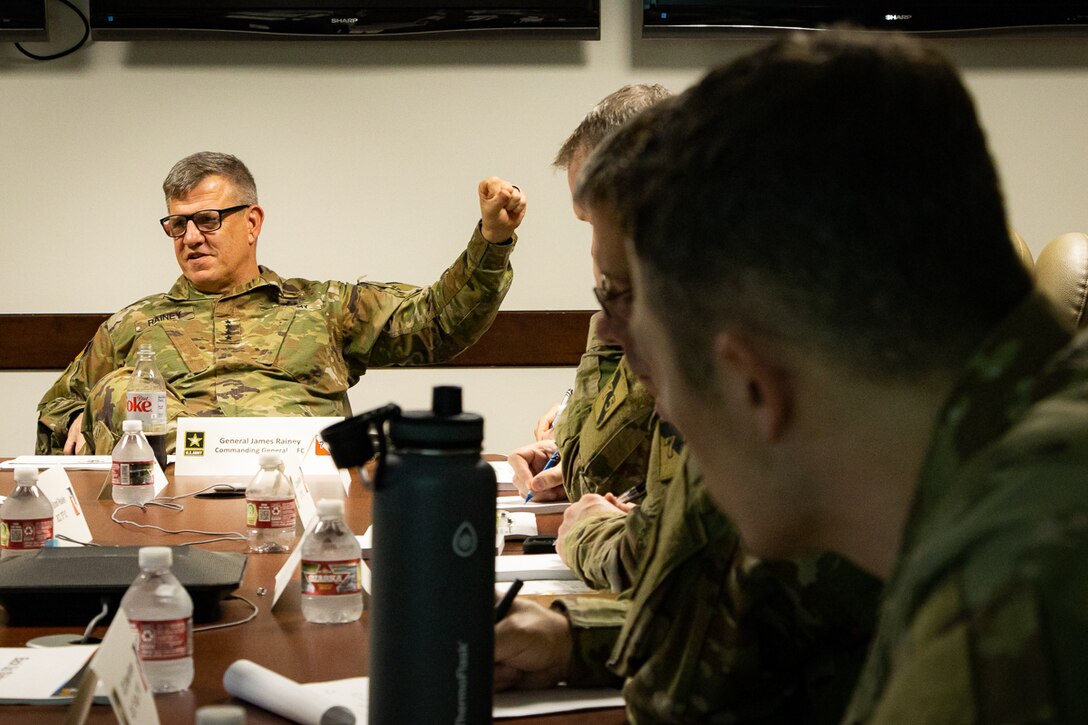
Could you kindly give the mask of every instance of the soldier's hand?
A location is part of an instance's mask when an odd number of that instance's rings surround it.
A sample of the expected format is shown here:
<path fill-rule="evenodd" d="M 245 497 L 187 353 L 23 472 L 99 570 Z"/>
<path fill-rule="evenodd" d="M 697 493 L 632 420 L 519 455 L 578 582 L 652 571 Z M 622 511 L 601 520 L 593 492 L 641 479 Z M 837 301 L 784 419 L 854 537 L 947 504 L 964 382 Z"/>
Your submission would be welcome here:
<path fill-rule="evenodd" d="M 569 622 L 565 616 L 524 599 L 515 599 L 510 612 L 495 628 L 495 653 L 494 686 L 496 690 L 517 689 L 543 689 L 553 687 L 568 677 L 571 665 L 573 641 Z"/>
<path fill-rule="evenodd" d="M 510 239 L 514 232 L 523 220 L 526 208 L 526 198 L 519 188 L 498 177 L 490 177 L 480 182 L 478 189 L 482 221 L 482 234 L 489 242 L 500 243 Z"/>
<path fill-rule="evenodd" d="M 534 439 L 538 441 L 548 439 L 554 438 L 554 423 L 559 407 L 559 403 L 554 403 L 548 410 L 538 421 L 534 433 Z"/>
<path fill-rule="evenodd" d="M 84 439 L 81 429 L 83 417 L 82 411 L 71 422 L 68 429 L 68 433 L 64 449 L 64 454 L 69 455 L 74 455 L 80 451 L 84 444 Z"/>
<path fill-rule="evenodd" d="M 544 467 L 556 449 L 556 445 L 553 440 L 545 439 L 515 450 L 508 455 L 508 461 L 513 471 L 513 482 L 521 496 L 525 496 L 529 492 L 531 483 L 534 478 Z"/>
<path fill-rule="evenodd" d="M 593 516 L 602 516 L 625 515 L 634 506 L 620 503 L 612 494 L 601 495 L 589 493 L 584 495 L 564 511 L 563 520 L 557 532 L 557 536 L 560 541 L 583 519 Z M 562 552 L 563 546 L 556 546 L 557 551 Z"/>
<path fill-rule="evenodd" d="M 560 462 L 547 470 L 539 473 L 530 480 L 529 487 L 533 493 L 533 500 L 539 502 L 567 500 L 566 490 L 563 484 L 563 476 L 562 463 Z"/>

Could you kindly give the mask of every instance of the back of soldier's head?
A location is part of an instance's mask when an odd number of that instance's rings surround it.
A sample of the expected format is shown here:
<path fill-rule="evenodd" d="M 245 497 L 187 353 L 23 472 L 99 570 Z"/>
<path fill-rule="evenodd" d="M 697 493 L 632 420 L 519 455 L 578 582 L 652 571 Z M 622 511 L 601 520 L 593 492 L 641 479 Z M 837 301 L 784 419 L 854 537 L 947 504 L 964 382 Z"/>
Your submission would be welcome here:
<path fill-rule="evenodd" d="M 566 169 L 576 161 L 584 159 L 591 152 L 610 134 L 640 112 L 671 95 L 665 87 L 658 84 L 633 84 L 623 86 L 598 102 L 563 143 L 553 163 L 557 168 Z"/>
<path fill-rule="evenodd" d="M 641 154 L 634 225 L 638 254 L 650 272 L 662 302 L 679 308 L 669 319 L 691 322 L 676 333 L 694 345 L 710 322 L 739 321 L 792 344 L 822 350 L 866 374 L 909 378 L 935 368 L 956 368 L 992 326 L 1026 295 L 1030 284 L 1008 241 L 1003 204 L 995 171 L 970 98 L 951 65 L 929 46 L 898 36 L 835 31 L 792 35 L 711 73 L 681 97 Z"/>

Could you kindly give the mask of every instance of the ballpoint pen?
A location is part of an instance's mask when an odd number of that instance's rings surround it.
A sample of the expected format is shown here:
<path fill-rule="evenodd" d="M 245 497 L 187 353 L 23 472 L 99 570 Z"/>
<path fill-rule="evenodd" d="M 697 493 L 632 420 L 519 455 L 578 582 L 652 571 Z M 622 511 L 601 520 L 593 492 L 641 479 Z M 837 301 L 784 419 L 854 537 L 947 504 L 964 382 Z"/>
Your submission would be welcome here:
<path fill-rule="evenodd" d="M 548 470 L 558 464 L 560 459 L 560 453 L 558 448 L 557 448 L 541 470 L 540 473 Z M 532 490 L 530 489 L 526 496 L 525 501 L 527 503 L 531 501 L 533 494 Z"/>
<path fill-rule="evenodd" d="M 515 579 L 509 588 L 495 608 L 495 619 L 496 623 L 500 622 L 508 613 L 518 592 L 522 587 L 523 583 L 521 579 Z"/>
<path fill-rule="evenodd" d="M 645 482 L 641 482 L 625 492 L 617 499 L 619 503 L 637 503 L 646 496 L 646 486 Z"/>
<path fill-rule="evenodd" d="M 558 421 L 560 415 L 564 410 L 568 403 L 573 393 L 573 388 L 568 388 L 562 398 L 560 403 L 557 408 L 554 416 L 552 420 L 552 429 L 554 429 L 555 425 Z"/>

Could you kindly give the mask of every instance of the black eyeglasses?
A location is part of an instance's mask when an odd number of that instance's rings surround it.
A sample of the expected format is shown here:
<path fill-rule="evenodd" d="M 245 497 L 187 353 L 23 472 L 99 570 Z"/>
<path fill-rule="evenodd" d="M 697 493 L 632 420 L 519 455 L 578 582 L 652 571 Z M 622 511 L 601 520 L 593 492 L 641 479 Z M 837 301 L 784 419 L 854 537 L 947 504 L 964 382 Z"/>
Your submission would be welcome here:
<path fill-rule="evenodd" d="M 629 320 L 631 309 L 631 299 L 634 291 L 629 287 L 622 290 L 613 290 L 611 281 L 607 275 L 601 275 L 601 287 L 593 287 L 593 293 L 605 314 L 609 317 L 619 320 Z"/>
<path fill-rule="evenodd" d="M 185 235 L 189 220 L 193 221 L 198 230 L 204 232 L 214 232 L 221 228 L 223 217 L 235 212 L 253 206 L 249 204 L 244 204 L 222 209 L 213 209 L 201 210 L 189 215 L 171 215 L 161 218 L 160 222 L 166 234 L 174 239 Z"/>

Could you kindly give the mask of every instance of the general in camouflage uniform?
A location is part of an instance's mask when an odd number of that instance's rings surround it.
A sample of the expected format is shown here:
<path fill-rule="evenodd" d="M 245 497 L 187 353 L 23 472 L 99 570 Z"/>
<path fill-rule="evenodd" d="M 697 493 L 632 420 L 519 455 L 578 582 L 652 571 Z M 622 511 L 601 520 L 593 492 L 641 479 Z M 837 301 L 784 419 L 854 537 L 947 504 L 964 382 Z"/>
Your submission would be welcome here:
<path fill-rule="evenodd" d="M 111 452 L 125 417 L 125 395 L 141 344 L 150 344 L 167 385 L 170 433 L 178 416 L 338 416 L 350 414 L 347 392 L 370 367 L 425 364 L 449 359 L 476 341 L 492 322 L 512 279 L 509 257 L 514 246 L 513 232 L 525 210 L 520 191 L 495 177 L 480 183 L 482 217 L 464 253 L 427 289 L 401 284 L 321 282 L 284 278 L 256 263 L 256 243 L 264 213 L 257 204 L 255 183 L 243 163 L 231 155 L 200 152 L 178 162 L 163 185 L 172 215 L 163 219 L 164 230 L 174 239 L 175 254 L 183 273 L 169 292 L 144 298 L 110 317 L 40 402 L 36 451 L 59 454 L 74 443 L 70 425 L 80 416 L 85 447 L 98 454 Z"/>
<path fill-rule="evenodd" d="M 283 278 L 262 266 L 260 277 L 224 295 L 205 295 L 181 276 L 169 292 L 147 297 L 112 315 L 39 403 L 38 453 L 62 453 L 69 420 L 85 407 L 92 413 L 83 417 L 84 437 L 100 455 L 111 452 L 124 417 L 125 394 L 140 344 L 150 343 L 156 352 L 156 363 L 168 383 L 168 448 L 172 449 L 174 422 L 178 416 L 342 416 L 350 413 L 347 392 L 370 367 L 422 364 L 448 359 L 473 343 L 489 326 L 513 277 L 508 259 L 513 246 L 488 244 L 477 229 L 463 255 L 429 289 L 400 284 L 321 282 Z"/>
<path fill-rule="evenodd" d="M 1088 404 L 1088 336 L 1075 339 L 1040 295 L 1035 295 L 1007 320 L 972 361 L 943 410 L 923 471 L 917 497 L 904 537 L 904 548 L 888 584 L 874 645 L 847 716 L 846 723 L 958 722 L 963 723 L 1088 723 Z"/>

